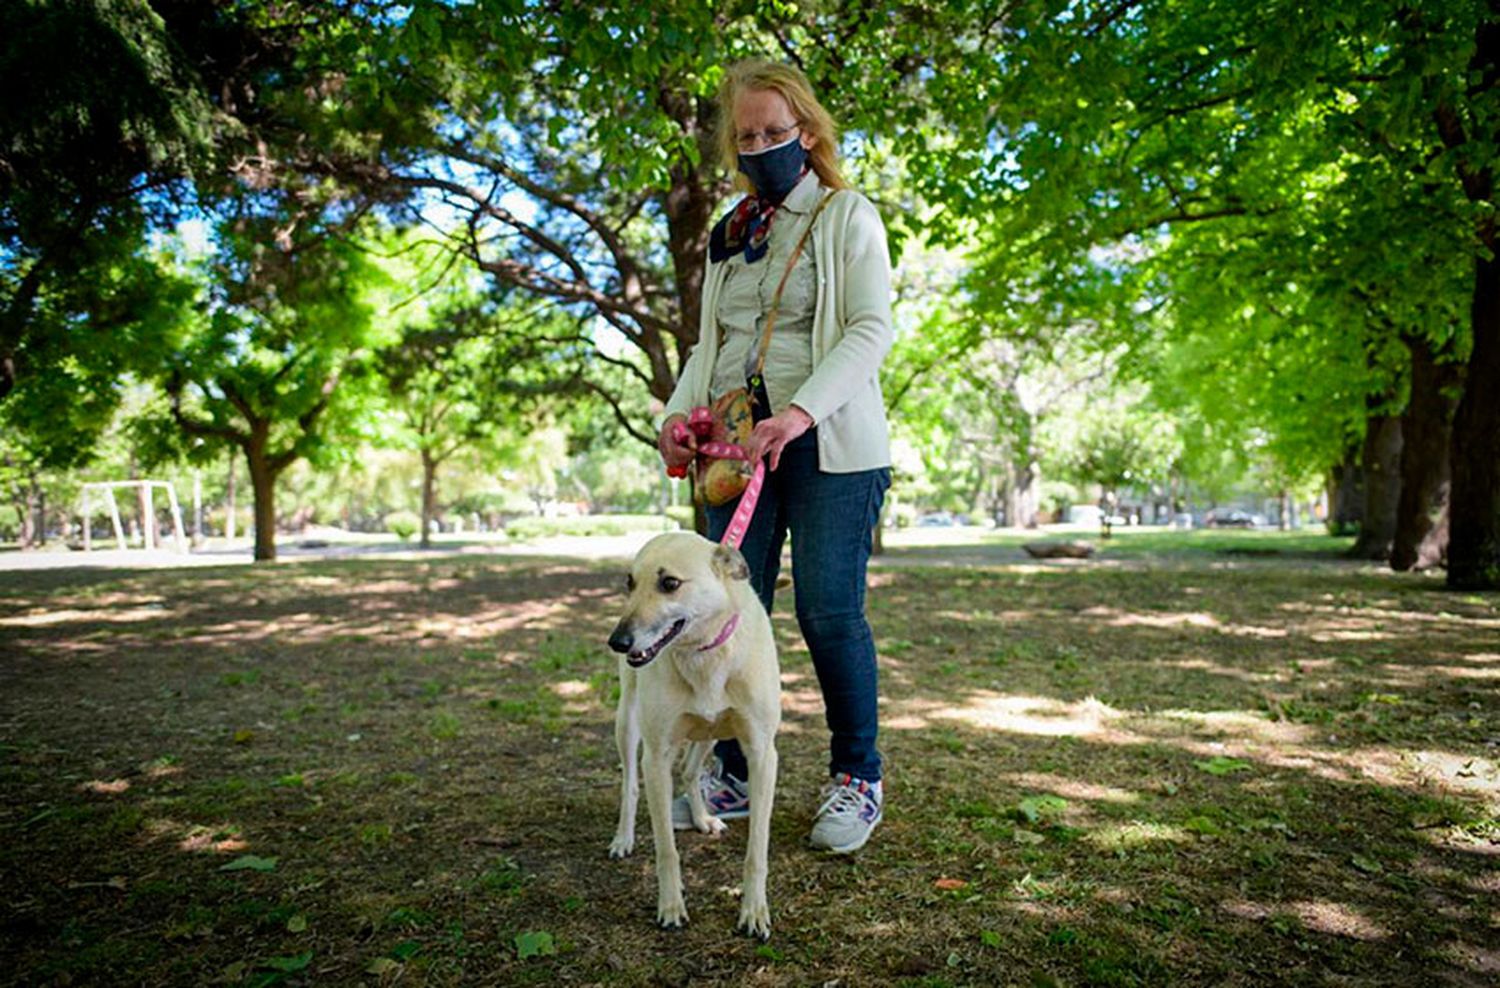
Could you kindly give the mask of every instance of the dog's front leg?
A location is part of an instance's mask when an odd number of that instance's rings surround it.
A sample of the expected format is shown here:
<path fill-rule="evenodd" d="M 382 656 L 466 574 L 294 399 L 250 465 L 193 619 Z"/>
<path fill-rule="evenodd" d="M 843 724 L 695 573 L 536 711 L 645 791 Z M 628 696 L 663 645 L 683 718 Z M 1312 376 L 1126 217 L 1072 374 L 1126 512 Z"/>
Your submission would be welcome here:
<path fill-rule="evenodd" d="M 683 899 L 681 871 L 671 818 L 672 782 L 671 745 L 647 736 L 643 762 L 647 803 L 652 826 L 658 887 L 658 924 L 664 928 L 675 929 L 686 924 L 688 916 Z"/>
<path fill-rule="evenodd" d="M 737 928 L 750 935 L 766 940 L 770 935 L 770 914 L 766 891 L 768 864 L 769 831 L 778 765 L 778 757 L 772 734 L 749 742 L 740 739 L 748 761 L 750 806 L 748 841 L 742 883 L 741 907 Z"/>
<path fill-rule="evenodd" d="M 712 742 L 692 742 L 687 747 L 687 754 L 684 760 L 681 784 L 688 797 L 692 822 L 695 829 L 701 832 L 718 836 L 727 829 L 725 823 L 709 812 L 700 782 L 700 778 L 712 749 Z"/>
<path fill-rule="evenodd" d="M 641 738 L 635 683 L 629 674 L 622 678 L 620 698 L 616 714 L 616 738 L 622 773 L 620 808 L 617 828 L 609 849 L 610 857 L 618 859 L 630 855 L 634 849 L 639 787 L 638 756 Z"/>

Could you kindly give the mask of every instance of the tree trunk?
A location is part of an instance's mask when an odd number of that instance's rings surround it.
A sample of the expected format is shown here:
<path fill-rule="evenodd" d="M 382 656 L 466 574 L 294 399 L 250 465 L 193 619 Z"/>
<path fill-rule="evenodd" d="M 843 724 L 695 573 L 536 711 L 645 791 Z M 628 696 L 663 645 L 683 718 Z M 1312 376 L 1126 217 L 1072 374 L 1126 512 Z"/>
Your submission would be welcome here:
<path fill-rule="evenodd" d="M 1285 488 L 1278 493 L 1278 531 L 1288 531 L 1291 527 L 1291 499 L 1289 493 Z"/>
<path fill-rule="evenodd" d="M 1003 465 L 1002 481 L 1003 489 L 1003 505 L 1004 525 L 1009 528 L 1019 527 L 1019 517 L 1021 513 L 1019 471 L 1013 458 L 1008 457 Z"/>
<path fill-rule="evenodd" d="M 1460 381 L 1458 365 L 1438 362 L 1439 357 L 1425 339 L 1408 338 L 1406 342 L 1411 354 L 1411 395 L 1402 419 L 1401 485 L 1396 528 L 1390 560 L 1392 569 L 1400 571 L 1427 569 L 1445 563 L 1449 533 L 1450 453 L 1452 418 L 1457 403 L 1451 391 Z"/>
<path fill-rule="evenodd" d="M 238 449 L 231 448 L 229 456 L 229 465 L 226 496 L 227 503 L 226 508 L 225 535 L 226 542 L 231 541 L 235 538 L 237 525 L 236 514 L 236 466 Z"/>
<path fill-rule="evenodd" d="M 432 456 L 429 450 L 423 449 L 420 454 L 423 472 L 421 502 L 421 534 L 419 546 L 424 549 L 431 548 L 430 527 L 434 512 L 435 500 L 435 476 L 439 464 Z"/>
<path fill-rule="evenodd" d="M 22 551 L 36 548 L 38 544 L 36 534 L 37 500 L 38 489 L 34 481 L 28 481 L 24 490 L 24 500 L 17 508 L 20 524 L 19 541 Z"/>
<path fill-rule="evenodd" d="M 254 561 L 259 562 L 270 562 L 276 560 L 276 518 L 274 498 L 276 475 L 262 446 L 256 446 L 253 442 L 245 451 L 253 490 L 254 540 Z"/>
<path fill-rule="evenodd" d="M 1345 535 L 1354 533 L 1362 526 L 1365 491 L 1364 472 L 1358 460 L 1359 448 L 1351 446 L 1345 453 L 1344 460 L 1330 470 L 1327 482 L 1327 497 L 1329 510 L 1327 526 L 1331 535 Z"/>
<path fill-rule="evenodd" d="M 1471 315 L 1473 344 L 1464 389 L 1452 426 L 1450 524 L 1448 587 L 1456 589 L 1500 589 L 1500 257 L 1477 260 Z"/>
<path fill-rule="evenodd" d="M 1361 459 L 1365 480 L 1365 497 L 1363 519 L 1357 541 L 1347 554 L 1352 558 L 1384 561 L 1389 558 L 1395 532 L 1400 477 L 1399 464 L 1402 442 L 1400 417 L 1387 415 L 1372 415 L 1367 421 L 1366 432 Z"/>

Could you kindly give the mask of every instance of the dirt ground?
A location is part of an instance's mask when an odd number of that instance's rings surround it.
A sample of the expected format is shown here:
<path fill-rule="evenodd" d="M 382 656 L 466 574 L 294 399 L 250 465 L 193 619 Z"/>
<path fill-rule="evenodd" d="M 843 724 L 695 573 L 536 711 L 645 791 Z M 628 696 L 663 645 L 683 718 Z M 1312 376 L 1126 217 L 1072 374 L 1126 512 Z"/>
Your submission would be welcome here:
<path fill-rule="evenodd" d="M 618 786 L 613 740 L 614 661 L 603 645 L 621 600 L 619 562 L 494 556 L 300 561 L 274 566 L 141 571 L 59 570 L 0 574 L 0 951 L 0 983 L 34 985 L 366 984 L 1133 985 L 1496 985 L 1500 976 L 1500 595 L 1449 594 L 1431 577 L 1399 576 L 1332 558 L 1328 543 L 1245 535 L 1179 552 L 1119 551 L 1088 562 L 1030 563 L 1011 545 L 896 548 L 871 573 L 870 617 L 880 646 L 888 812 L 869 847 L 849 859 L 815 856 L 804 843 L 826 768 L 826 736 L 815 678 L 788 606 L 777 610 L 786 717 L 769 874 L 774 933 L 766 945 L 733 935 L 744 824 L 720 838 L 680 834 L 692 924 L 681 934 L 656 930 L 649 844 L 624 863 L 607 859 Z"/>

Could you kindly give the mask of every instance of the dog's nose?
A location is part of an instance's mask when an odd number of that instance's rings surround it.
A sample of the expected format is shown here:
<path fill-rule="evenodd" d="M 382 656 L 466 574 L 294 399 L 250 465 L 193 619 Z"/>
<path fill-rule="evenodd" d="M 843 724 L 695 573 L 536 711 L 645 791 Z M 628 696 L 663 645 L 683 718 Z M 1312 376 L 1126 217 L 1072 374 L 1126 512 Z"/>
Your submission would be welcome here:
<path fill-rule="evenodd" d="M 609 647 L 618 653 L 624 654 L 629 652 L 633 646 L 634 638 L 631 630 L 623 620 L 615 628 L 608 640 Z"/>

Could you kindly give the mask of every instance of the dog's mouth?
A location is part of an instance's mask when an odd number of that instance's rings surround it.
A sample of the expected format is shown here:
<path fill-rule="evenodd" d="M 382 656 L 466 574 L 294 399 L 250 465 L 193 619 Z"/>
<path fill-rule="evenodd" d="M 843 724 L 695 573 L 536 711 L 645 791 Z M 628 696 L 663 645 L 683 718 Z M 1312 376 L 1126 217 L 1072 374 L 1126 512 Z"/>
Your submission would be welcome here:
<path fill-rule="evenodd" d="M 627 663 L 633 667 L 643 666 L 651 661 L 672 641 L 681 633 L 687 623 L 686 619 L 679 619 L 656 641 L 644 649 L 630 651 L 627 656 Z"/>

